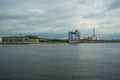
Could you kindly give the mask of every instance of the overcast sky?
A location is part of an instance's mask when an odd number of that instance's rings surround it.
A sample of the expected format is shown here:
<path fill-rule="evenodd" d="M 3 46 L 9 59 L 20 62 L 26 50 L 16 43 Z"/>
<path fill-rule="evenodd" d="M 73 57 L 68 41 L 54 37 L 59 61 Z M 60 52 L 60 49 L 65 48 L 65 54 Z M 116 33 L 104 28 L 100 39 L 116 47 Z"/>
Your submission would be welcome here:
<path fill-rule="evenodd" d="M 92 35 L 92 30 L 94 26 L 96 29 L 96 34 L 99 34 L 101 38 L 111 38 L 120 39 L 120 0 L 0 0 L 0 36 L 9 35 L 16 35 L 20 33 L 25 34 L 35 34 L 39 35 L 43 37 L 45 36 L 49 36 L 49 34 L 53 34 L 57 37 L 62 36 L 65 38 L 68 31 L 70 31 L 78 29 L 81 33 L 82 37 Z"/>

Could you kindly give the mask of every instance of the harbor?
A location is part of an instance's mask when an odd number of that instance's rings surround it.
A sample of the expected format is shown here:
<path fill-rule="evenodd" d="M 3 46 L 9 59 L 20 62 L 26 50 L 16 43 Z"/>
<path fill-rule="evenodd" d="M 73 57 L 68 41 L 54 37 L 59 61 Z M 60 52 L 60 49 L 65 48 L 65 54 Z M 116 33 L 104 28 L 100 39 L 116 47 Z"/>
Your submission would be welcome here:
<path fill-rule="evenodd" d="M 120 42 L 119 38 L 118 40 L 114 39 L 116 40 L 112 39 L 113 40 L 104 39 L 100 39 L 100 37 L 95 33 L 95 29 L 93 26 L 93 32 L 92 36 L 89 36 L 85 38 L 81 38 L 81 34 L 80 31 L 77 30 L 73 31 L 69 31 L 67 35 L 68 35 L 66 39 L 61 39 L 47 38 L 43 38 L 36 36 L 28 35 L 30 36 L 22 36 L 20 33 L 20 36 L 5 36 L 0 38 L 0 44 L 36 44 L 51 43 L 78 43 L 76 44 L 83 43 L 119 43 Z"/>

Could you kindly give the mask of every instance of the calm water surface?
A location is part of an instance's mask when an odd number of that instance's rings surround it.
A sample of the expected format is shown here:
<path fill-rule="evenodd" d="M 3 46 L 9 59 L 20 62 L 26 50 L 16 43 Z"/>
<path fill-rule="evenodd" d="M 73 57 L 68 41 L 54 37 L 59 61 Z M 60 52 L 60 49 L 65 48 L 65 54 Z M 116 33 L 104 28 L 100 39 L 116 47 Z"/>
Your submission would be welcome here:
<path fill-rule="evenodd" d="M 102 44 L 104 43 L 98 44 L 100 43 L 96 44 L 45 44 L 25 45 L 0 45 L 0 80 L 120 80 L 120 43 L 110 43 Z"/>

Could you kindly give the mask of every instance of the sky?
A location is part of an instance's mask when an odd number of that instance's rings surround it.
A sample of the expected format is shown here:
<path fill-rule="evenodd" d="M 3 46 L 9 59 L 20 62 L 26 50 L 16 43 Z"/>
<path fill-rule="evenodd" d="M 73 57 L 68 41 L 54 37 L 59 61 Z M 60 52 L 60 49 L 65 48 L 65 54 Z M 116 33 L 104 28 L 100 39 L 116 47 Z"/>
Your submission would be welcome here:
<path fill-rule="evenodd" d="M 97 33 L 100 37 L 100 39 L 120 39 L 120 0 L 0 0 L 0 36 L 13 35 L 19 35 L 20 33 L 24 35 L 36 35 L 42 37 L 64 38 L 67 38 L 67 35 L 68 31 L 72 31 L 76 30 L 76 29 L 80 31 L 82 39 L 84 37 L 91 36 L 93 27 L 95 27 L 96 31 L 96 35 Z"/>

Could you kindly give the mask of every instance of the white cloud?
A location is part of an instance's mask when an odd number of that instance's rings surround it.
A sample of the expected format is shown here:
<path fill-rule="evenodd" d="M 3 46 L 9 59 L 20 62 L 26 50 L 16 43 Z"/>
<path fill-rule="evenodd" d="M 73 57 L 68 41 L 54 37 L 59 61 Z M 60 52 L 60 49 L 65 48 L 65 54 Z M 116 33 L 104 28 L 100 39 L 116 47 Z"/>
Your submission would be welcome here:
<path fill-rule="evenodd" d="M 66 0 L 32 0 L 26 1 L 28 0 L 24 0 L 18 1 L 20 0 L 14 0 L 14 3 L 12 3 L 8 0 L 1 0 L 0 3 L 0 29 L 1 35 L 3 34 L 4 36 L 5 32 L 22 33 L 20 32 L 27 33 L 66 33 L 69 31 L 77 29 L 81 31 L 84 34 L 89 35 L 91 31 L 93 26 L 97 28 L 98 33 L 103 35 L 107 33 L 111 34 L 115 34 L 120 32 L 120 25 L 119 20 L 120 22 L 120 16 L 119 14 L 120 10 L 118 5 L 116 10 L 114 7 L 113 9 L 113 5 L 117 3 L 117 5 L 119 1 L 111 0 L 107 1 L 107 0 Z"/>

